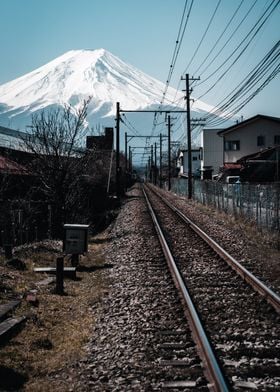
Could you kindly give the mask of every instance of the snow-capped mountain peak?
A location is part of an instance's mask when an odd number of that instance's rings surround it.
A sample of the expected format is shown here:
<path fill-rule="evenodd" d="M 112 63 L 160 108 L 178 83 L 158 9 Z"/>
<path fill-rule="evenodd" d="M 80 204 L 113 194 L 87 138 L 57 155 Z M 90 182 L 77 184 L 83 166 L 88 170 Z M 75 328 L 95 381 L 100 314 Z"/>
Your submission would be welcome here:
<path fill-rule="evenodd" d="M 67 52 L 46 64 L 27 74 L 0 86 L 0 122 L 4 119 L 17 123 L 21 122 L 21 126 L 30 124 L 30 118 L 31 114 L 41 109 L 59 105 L 70 104 L 75 107 L 79 106 L 83 100 L 92 97 L 88 110 L 88 117 L 101 124 L 104 118 L 115 115 L 116 102 L 120 102 L 121 107 L 128 109 L 140 109 L 159 104 L 165 87 L 163 83 L 147 75 L 133 66 L 126 63 L 103 48 L 94 50 L 72 50 Z M 182 92 L 176 94 L 176 90 L 170 87 L 165 97 L 165 103 L 170 103 L 176 95 L 176 101 L 184 96 Z M 212 109 L 209 105 L 196 101 L 194 106 L 196 111 L 203 111 Z M 183 107 L 184 103 L 183 98 L 180 105 L 175 105 Z"/>

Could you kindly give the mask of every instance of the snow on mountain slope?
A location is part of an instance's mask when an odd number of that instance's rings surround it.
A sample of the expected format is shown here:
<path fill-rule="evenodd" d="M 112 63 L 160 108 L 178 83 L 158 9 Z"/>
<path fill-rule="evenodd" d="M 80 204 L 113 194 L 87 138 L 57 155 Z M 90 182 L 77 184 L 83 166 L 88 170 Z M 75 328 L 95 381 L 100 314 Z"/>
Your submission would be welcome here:
<path fill-rule="evenodd" d="M 127 64 L 104 49 L 96 50 L 73 50 L 66 53 L 43 66 L 21 77 L 0 86 L 0 119 L 10 119 L 30 123 L 30 115 L 35 112 L 44 108 L 59 105 L 70 104 L 75 107 L 90 96 L 92 97 L 88 112 L 90 119 L 102 123 L 102 118 L 115 115 L 116 101 L 120 102 L 121 108 L 130 109 L 139 109 L 159 104 L 165 87 L 163 83 L 151 77 L 132 66 Z M 212 107 L 202 102 L 196 101 L 193 110 L 200 112 L 210 111 Z M 169 87 L 165 100 L 165 104 L 172 102 L 176 93 L 175 89 Z M 179 92 L 176 100 L 184 95 Z M 179 106 L 184 107 L 183 98 Z"/>

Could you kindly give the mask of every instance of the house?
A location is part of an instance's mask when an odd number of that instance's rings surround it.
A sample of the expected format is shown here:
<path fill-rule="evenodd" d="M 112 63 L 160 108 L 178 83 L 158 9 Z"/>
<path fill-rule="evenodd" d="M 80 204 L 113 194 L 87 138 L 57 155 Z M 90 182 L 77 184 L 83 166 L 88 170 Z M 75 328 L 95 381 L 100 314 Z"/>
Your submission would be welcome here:
<path fill-rule="evenodd" d="M 234 163 L 241 159 L 242 157 L 257 153 L 267 148 L 280 145 L 280 118 L 267 116 L 259 114 L 246 120 L 238 123 L 223 130 L 217 133 L 223 138 L 224 151 L 223 162 L 226 163 Z"/>
<path fill-rule="evenodd" d="M 18 175 L 22 176 L 25 175 L 29 175 L 29 173 L 27 169 L 22 165 L 3 156 L 0 156 L 0 175 Z"/>
<path fill-rule="evenodd" d="M 114 133 L 113 132 L 113 128 L 109 127 L 105 128 L 105 133 L 104 135 L 96 136 L 87 136 L 87 138 L 86 145 L 87 149 L 106 150 L 111 151 L 113 147 L 113 137 Z"/>
<path fill-rule="evenodd" d="M 178 167 L 179 171 L 178 175 L 181 176 L 188 176 L 188 150 L 179 150 L 178 157 Z M 201 157 L 201 150 L 200 148 L 198 149 L 192 149 L 191 153 L 192 165 L 192 173 L 193 177 L 200 177 Z"/>
<path fill-rule="evenodd" d="M 258 182 L 257 183 L 280 181 L 280 144 L 275 147 L 270 147 L 254 154 L 242 157 L 238 162 L 241 166 L 240 174 L 242 181 Z"/>
<path fill-rule="evenodd" d="M 3 203 L 3 200 L 12 200 L 24 197 L 29 190 L 31 186 L 35 184 L 35 178 L 33 174 L 23 165 L 5 156 L 0 155 L 0 199 Z"/>
<path fill-rule="evenodd" d="M 213 175 L 218 174 L 220 167 L 223 166 L 223 140 L 218 134 L 221 129 L 203 129 L 201 133 L 201 169 L 200 167 L 201 173 L 201 179 L 211 179 Z"/>
<path fill-rule="evenodd" d="M 5 148 L 7 148 L 20 151 L 24 150 L 25 152 L 26 148 L 23 141 L 26 137 L 26 133 L 24 132 L 1 126 L 0 127 L 0 147 Z"/>

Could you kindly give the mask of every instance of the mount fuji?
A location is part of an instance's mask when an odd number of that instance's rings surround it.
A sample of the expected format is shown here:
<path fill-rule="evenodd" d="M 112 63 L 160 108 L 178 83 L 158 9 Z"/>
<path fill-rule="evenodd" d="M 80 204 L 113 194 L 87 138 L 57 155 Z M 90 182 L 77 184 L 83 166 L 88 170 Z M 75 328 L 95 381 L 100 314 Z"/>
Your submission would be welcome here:
<path fill-rule="evenodd" d="M 124 62 L 109 52 L 103 49 L 96 50 L 74 50 L 67 52 L 41 67 L 27 74 L 0 86 L 0 125 L 22 129 L 31 124 L 31 116 L 40 110 L 70 104 L 75 108 L 79 106 L 81 102 L 91 96 L 92 98 L 89 105 L 87 118 L 89 127 L 104 126 L 115 126 L 116 102 L 120 102 L 121 108 L 128 110 L 138 110 L 152 108 L 157 108 L 162 99 L 165 84 L 151 77 L 134 67 Z M 170 86 L 165 96 L 165 104 L 182 109 L 184 109 L 183 93 L 178 93 Z M 191 110 L 201 117 L 205 112 L 209 112 L 213 107 L 200 101 L 196 100 Z M 142 123 L 138 114 L 135 127 L 142 131 L 143 125 L 147 131 L 147 124 Z M 171 104 L 175 96 L 179 104 Z M 149 129 L 152 124 L 150 120 Z"/>

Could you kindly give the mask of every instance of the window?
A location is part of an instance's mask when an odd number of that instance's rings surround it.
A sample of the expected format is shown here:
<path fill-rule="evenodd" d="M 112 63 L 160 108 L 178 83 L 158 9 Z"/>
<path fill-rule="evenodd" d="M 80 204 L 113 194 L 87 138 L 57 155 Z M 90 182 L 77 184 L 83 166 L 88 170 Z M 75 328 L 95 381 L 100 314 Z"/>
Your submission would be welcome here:
<path fill-rule="evenodd" d="M 235 151 L 240 150 L 240 142 L 239 140 L 237 141 L 226 141 L 225 144 L 225 150 L 228 151 Z"/>
<path fill-rule="evenodd" d="M 274 144 L 278 144 L 276 145 L 280 144 L 280 135 L 275 135 L 274 138 Z"/>
<path fill-rule="evenodd" d="M 193 156 L 192 160 L 195 161 L 197 161 L 197 157 L 195 156 Z"/>
<path fill-rule="evenodd" d="M 257 146 L 264 146 L 265 144 L 265 137 L 263 136 L 258 136 L 257 139 Z"/>

